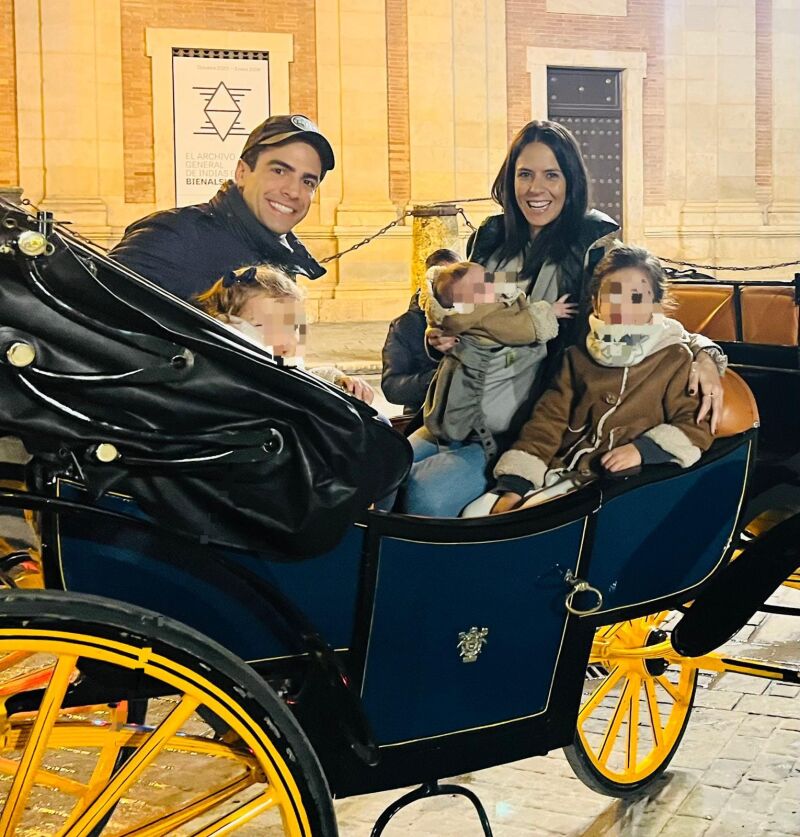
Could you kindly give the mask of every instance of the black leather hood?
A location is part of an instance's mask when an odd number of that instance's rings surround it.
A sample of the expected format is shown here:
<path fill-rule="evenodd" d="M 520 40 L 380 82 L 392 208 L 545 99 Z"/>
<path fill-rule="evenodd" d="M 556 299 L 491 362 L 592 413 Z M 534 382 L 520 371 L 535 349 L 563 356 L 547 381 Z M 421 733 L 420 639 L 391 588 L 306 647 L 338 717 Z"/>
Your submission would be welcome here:
<path fill-rule="evenodd" d="M 294 557 L 328 551 L 370 503 L 394 490 L 410 467 L 410 448 L 401 436 L 378 420 L 373 409 L 303 371 L 280 368 L 266 352 L 237 333 L 128 270 L 60 228 L 46 229 L 47 254 L 25 256 L 22 236 L 36 233 L 37 220 L 0 200 L 0 433 L 21 437 L 29 451 L 56 470 L 72 467 L 96 496 L 112 487 L 133 496 L 147 513 L 166 526 L 217 542 L 249 549 L 270 548 Z"/>

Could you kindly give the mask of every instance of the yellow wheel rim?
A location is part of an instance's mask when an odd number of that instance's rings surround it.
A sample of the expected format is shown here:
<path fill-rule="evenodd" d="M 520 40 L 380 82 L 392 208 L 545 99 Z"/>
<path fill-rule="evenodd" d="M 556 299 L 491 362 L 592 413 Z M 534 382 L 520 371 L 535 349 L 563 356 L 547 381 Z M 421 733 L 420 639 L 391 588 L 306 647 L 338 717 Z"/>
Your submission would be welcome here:
<path fill-rule="evenodd" d="M 641 618 L 598 629 L 590 663 L 606 673 L 601 680 L 588 683 L 578 719 L 576 742 L 599 782 L 621 787 L 637 785 L 650 779 L 664 768 L 672 756 L 688 723 L 698 670 L 686 659 L 668 665 L 667 660 L 647 660 L 646 655 L 618 656 L 621 651 L 631 651 L 652 644 L 660 638 L 657 632 L 668 617 L 668 611 Z"/>
<path fill-rule="evenodd" d="M 22 629 L 0 631 L 0 834 L 89 836 L 99 832 L 120 837 L 159 837 L 169 835 L 213 835 L 230 834 L 247 824 L 257 828 L 253 833 L 306 837 L 312 833 L 301 795 L 280 750 L 236 700 L 204 676 L 146 648 L 77 633 Z M 84 676 L 80 670 L 98 664 L 109 667 L 102 671 L 136 671 L 163 684 L 165 697 L 151 700 L 145 725 L 126 724 L 125 704 L 64 708 L 67 691 Z M 220 739 L 203 719 L 212 715 L 228 729 Z"/>

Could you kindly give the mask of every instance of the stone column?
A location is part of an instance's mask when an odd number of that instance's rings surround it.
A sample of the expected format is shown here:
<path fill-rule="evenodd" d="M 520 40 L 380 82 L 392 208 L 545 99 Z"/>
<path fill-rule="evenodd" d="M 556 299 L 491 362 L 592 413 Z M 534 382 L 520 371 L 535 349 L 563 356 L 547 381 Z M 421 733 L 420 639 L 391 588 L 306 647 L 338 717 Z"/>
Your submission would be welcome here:
<path fill-rule="evenodd" d="M 682 216 L 682 225 L 718 228 L 761 225 L 761 214 L 756 195 L 755 168 L 755 0 L 735 0 L 710 4 L 699 0 L 687 0 L 685 8 L 686 114 L 685 128 L 686 146 L 686 190 Z"/>
<path fill-rule="evenodd" d="M 111 217 L 124 200 L 122 128 L 122 90 L 119 0 L 15 0 L 15 41 L 17 50 L 20 160 L 20 181 L 31 200 L 73 222 L 81 232 L 102 241 L 109 236 Z"/>
<path fill-rule="evenodd" d="M 386 23 L 385 4 L 360 0 L 316 0 L 319 124 L 334 145 L 338 167 L 323 182 L 320 192 L 320 225 L 332 224 L 337 249 L 341 252 L 397 218 L 397 210 L 390 201 L 389 188 Z M 319 299 L 319 315 L 322 320 L 381 319 L 399 314 L 407 303 L 410 227 L 398 227 L 335 263 L 329 263 L 328 285 L 335 276 L 332 299 Z"/>
<path fill-rule="evenodd" d="M 507 106 L 505 15 L 505 0 L 465 0 L 456 4 L 450 0 L 408 0 L 409 100 L 411 199 L 415 203 L 487 196 L 507 150 Z M 468 205 L 469 215 L 476 221 L 499 209 L 490 201 Z M 469 231 L 462 227 L 460 231 L 463 240 Z"/>
<path fill-rule="evenodd" d="M 769 213 L 769 224 L 792 226 L 796 232 L 800 226 L 800 94 L 800 49 L 800 11 L 797 0 L 772 0 L 773 71 L 772 131 L 772 203 Z"/>

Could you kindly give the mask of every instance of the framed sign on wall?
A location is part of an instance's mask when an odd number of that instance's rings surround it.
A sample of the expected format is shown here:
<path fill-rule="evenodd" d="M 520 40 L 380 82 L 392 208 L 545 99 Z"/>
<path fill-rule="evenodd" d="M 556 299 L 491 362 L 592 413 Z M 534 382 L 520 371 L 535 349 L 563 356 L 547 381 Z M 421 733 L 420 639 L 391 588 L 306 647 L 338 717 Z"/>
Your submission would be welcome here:
<path fill-rule="evenodd" d="M 240 152 L 249 133 L 270 114 L 289 112 L 289 66 L 293 58 L 293 36 L 286 34 L 230 31 L 147 28 L 147 52 L 152 61 L 153 149 L 157 209 L 205 202 L 215 194 L 220 184 L 233 177 Z"/>
<path fill-rule="evenodd" d="M 175 199 L 177 207 L 203 201 L 231 176 L 246 138 L 251 130 L 270 114 L 270 71 L 269 53 L 265 51 L 213 50 L 190 48 L 172 48 L 174 135 Z"/>

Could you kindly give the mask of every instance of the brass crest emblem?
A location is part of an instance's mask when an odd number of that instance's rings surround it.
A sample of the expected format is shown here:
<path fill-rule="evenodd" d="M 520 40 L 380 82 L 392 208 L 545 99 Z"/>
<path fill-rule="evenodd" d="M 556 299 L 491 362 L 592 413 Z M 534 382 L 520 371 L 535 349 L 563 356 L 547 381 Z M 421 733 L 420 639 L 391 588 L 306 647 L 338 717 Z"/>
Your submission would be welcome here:
<path fill-rule="evenodd" d="M 488 628 L 478 628 L 474 626 L 468 631 L 459 633 L 458 649 L 463 663 L 472 663 L 476 661 L 483 648 L 487 643 Z"/>

